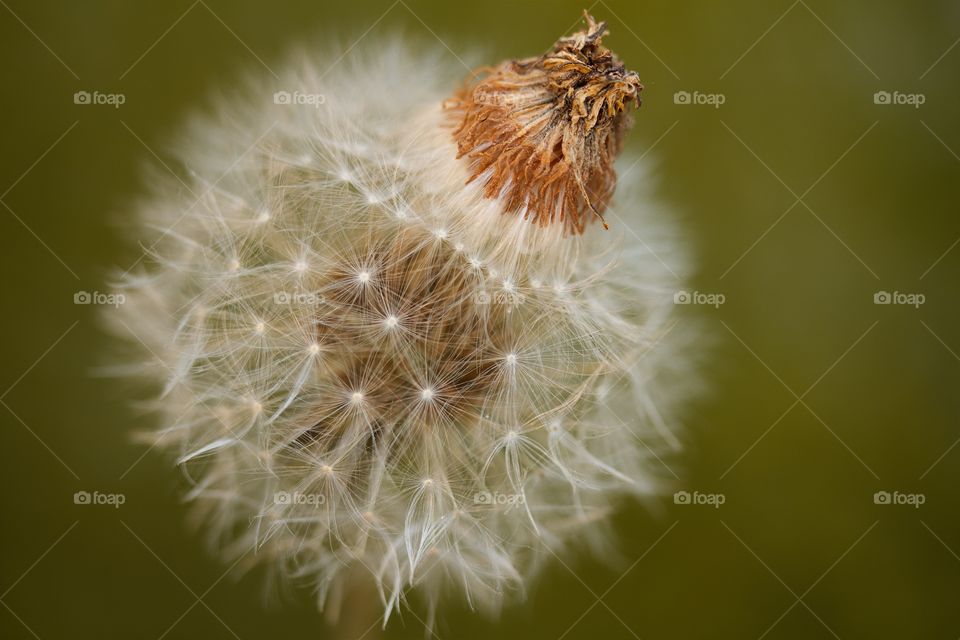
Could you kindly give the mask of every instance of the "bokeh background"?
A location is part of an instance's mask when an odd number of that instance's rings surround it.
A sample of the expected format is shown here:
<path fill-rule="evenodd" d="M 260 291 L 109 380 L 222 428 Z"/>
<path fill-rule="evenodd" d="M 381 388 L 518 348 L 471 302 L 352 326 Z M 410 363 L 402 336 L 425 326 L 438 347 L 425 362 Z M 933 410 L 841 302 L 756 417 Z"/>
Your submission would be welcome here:
<path fill-rule="evenodd" d="M 713 391 L 688 407 L 685 455 L 666 462 L 679 490 L 724 501 L 720 506 L 677 504 L 667 495 L 658 510 L 630 507 L 618 517 L 620 561 L 605 564 L 585 554 L 550 568 L 525 605 L 510 609 L 495 623 L 455 609 L 435 632 L 439 638 L 955 638 L 960 636 L 960 424 L 960 215 L 960 4 L 947 1 L 732 0 L 728 2 L 648 0 L 451 2 L 440 0 L 238 2 L 223 0 L 40 2 L 0 0 L 0 138 L 0 268 L 3 274 L 3 365 L 0 372 L 2 530 L 0 542 L 0 636 L 7 638 L 332 638 L 307 594 L 264 608 L 259 576 L 234 582 L 185 524 L 180 479 L 168 461 L 131 442 L 130 432 L 151 423 L 128 405 L 124 385 L 93 375 L 111 349 L 96 320 L 100 307 L 74 304 L 75 293 L 110 291 L 105 276 L 140 257 L 121 232 L 130 204 L 143 187 L 143 165 L 165 163 L 166 145 L 185 117 L 247 72 L 270 73 L 293 43 L 371 41 L 399 28 L 424 44 L 463 58 L 480 49 L 489 61 L 538 53 L 571 28 L 584 7 L 611 24 L 610 44 L 647 85 L 629 146 L 657 160 L 662 196 L 675 210 L 699 260 L 697 276 L 677 289 L 724 296 L 722 306 L 684 305 L 680 318 L 703 323 L 711 349 L 704 371 Z M 74 504 L 74 492 L 94 490 L 126 497 L 120 508 Z M 408 613 L 386 631 L 389 638 L 423 638 L 424 627 Z M 77 91 L 124 94 L 119 106 L 74 104 Z M 899 293 L 923 304 L 874 304 L 877 292 Z"/>

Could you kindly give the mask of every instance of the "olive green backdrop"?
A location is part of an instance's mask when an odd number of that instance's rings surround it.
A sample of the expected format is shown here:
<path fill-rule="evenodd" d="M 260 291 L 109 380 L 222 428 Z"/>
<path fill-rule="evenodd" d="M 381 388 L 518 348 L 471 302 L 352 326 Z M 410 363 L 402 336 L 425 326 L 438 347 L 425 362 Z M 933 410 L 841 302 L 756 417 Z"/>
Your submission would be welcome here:
<path fill-rule="evenodd" d="M 525 604 L 508 610 L 496 624 L 454 609 L 436 632 L 440 638 L 955 638 L 960 636 L 960 445 L 960 310 L 957 287 L 960 270 L 960 85 L 960 5 L 954 2 L 784 0 L 536 2 L 363 1 L 34 2 L 3 0 L 0 4 L 0 139 L 2 326 L 0 637 L 9 638 L 323 638 L 332 637 L 306 595 L 264 609 L 259 576 L 234 582 L 185 524 L 179 477 L 168 461 L 130 442 L 130 431 L 150 424 L 125 400 L 125 385 L 93 375 L 110 347 L 96 322 L 99 306 L 73 304 L 76 292 L 108 292 L 105 274 L 138 258 L 117 227 L 142 185 L 142 166 L 163 160 L 165 144 L 191 110 L 250 70 L 269 74 L 290 45 L 326 35 L 347 44 L 398 29 L 460 57 L 482 47 L 489 61 L 538 53 L 571 28 L 584 5 L 611 25 L 610 44 L 645 81 L 644 102 L 628 144 L 658 160 L 663 196 L 678 214 L 700 261 L 690 292 L 724 295 L 723 306 L 684 305 L 683 320 L 701 319 L 714 346 L 703 367 L 713 392 L 689 407 L 686 454 L 666 463 L 693 500 L 722 495 L 720 508 L 663 500 L 659 509 L 632 507 L 617 517 L 622 559 L 609 565 L 585 555 L 551 567 Z M 409 612 L 386 632 L 389 638 L 423 638 L 423 625 Z M 123 506 L 73 504 L 77 491 L 124 494 Z M 124 94 L 122 106 L 73 103 L 77 91 Z M 922 305 L 874 304 L 877 292 L 900 293 L 892 301 L 923 300 Z"/>

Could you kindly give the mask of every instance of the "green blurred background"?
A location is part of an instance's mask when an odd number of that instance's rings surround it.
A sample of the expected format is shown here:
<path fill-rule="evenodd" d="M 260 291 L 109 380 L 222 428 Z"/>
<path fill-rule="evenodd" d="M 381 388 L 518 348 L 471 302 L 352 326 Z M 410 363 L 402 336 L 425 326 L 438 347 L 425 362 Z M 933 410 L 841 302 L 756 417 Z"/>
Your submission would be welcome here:
<path fill-rule="evenodd" d="M 954 2 L 784 0 L 539 2 L 356 1 L 40 2 L 1 0 L 2 108 L 0 170 L 3 294 L 2 441 L 2 545 L 0 635 L 5 638 L 227 638 L 332 637 L 307 595 L 264 609 L 259 578 L 232 581 L 186 526 L 176 473 L 166 459 L 129 442 L 130 431 L 150 423 L 129 407 L 122 384 L 90 375 L 110 347 L 95 321 L 99 308 L 72 303 L 77 291 L 106 291 L 105 274 L 139 257 L 119 231 L 127 205 L 143 189 L 142 167 L 165 159 L 164 146 L 186 116 L 247 71 L 279 66 L 290 45 L 314 39 L 373 40 L 395 29 L 462 57 L 482 47 L 489 61 L 538 53 L 569 29 L 584 7 L 611 24 L 610 44 L 647 85 L 630 146 L 657 158 L 663 196 L 678 213 L 698 257 L 699 271 L 688 289 L 725 295 L 722 307 L 683 306 L 683 319 L 700 318 L 716 344 L 703 369 L 714 392 L 689 408 L 686 454 L 669 462 L 680 489 L 725 497 L 721 507 L 675 504 L 668 495 L 657 512 L 634 506 L 618 516 L 622 561 L 607 565 L 585 555 L 551 567 L 523 606 L 512 608 L 496 623 L 451 610 L 439 638 L 955 638 L 960 636 L 960 446 L 960 306 L 957 298 L 960 174 L 960 5 Z M 124 493 L 123 507 L 74 505 L 73 494 L 78 490 Z M 73 104 L 80 90 L 125 94 L 122 107 Z M 877 291 L 924 294 L 922 306 L 873 304 Z M 425 630 L 408 613 L 385 634 L 392 638 L 422 638 Z M 874 503 L 877 491 L 923 496 L 922 506 Z M 722 106 L 676 103 L 675 93 L 723 95 Z M 877 91 L 922 96 L 923 105 L 875 103 Z"/>

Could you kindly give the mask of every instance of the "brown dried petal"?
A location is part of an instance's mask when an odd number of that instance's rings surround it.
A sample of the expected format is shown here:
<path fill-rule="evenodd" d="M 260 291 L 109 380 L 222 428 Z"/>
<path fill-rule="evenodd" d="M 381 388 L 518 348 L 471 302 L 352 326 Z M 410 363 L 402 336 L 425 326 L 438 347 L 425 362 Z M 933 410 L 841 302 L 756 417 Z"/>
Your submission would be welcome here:
<path fill-rule="evenodd" d="M 600 219 L 612 196 L 617 178 L 612 166 L 629 123 L 628 107 L 632 103 L 639 107 L 641 86 L 637 73 L 627 70 L 619 59 L 600 43 L 608 29 L 584 12 L 588 29 L 560 39 L 548 53 L 534 58 L 507 61 L 488 71 L 480 81 L 462 88 L 446 106 L 455 120 L 454 138 L 458 147 L 458 157 L 466 158 L 470 167 L 470 181 L 481 180 L 485 197 L 503 197 L 506 212 L 519 213 L 539 226 L 561 223 L 569 233 L 581 234 L 590 219 Z"/>

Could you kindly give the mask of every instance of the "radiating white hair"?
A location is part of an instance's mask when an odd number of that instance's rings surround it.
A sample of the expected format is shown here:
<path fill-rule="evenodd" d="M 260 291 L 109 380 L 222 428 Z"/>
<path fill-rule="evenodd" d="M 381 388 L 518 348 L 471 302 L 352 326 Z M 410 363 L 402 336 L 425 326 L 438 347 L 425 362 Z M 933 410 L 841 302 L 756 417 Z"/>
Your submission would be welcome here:
<path fill-rule="evenodd" d="M 439 600 L 452 596 L 490 613 L 521 595 L 536 570 L 576 539 L 602 543 L 609 536 L 605 522 L 621 497 L 654 495 L 664 490 L 662 457 L 677 445 L 673 415 L 691 389 L 688 351 L 674 320 L 673 294 L 686 270 L 671 218 L 656 207 L 646 163 L 620 158 L 621 181 L 608 214 L 609 232 L 594 224 L 581 235 L 566 233 L 562 225 L 539 226 L 502 210 L 502 201 L 483 197 L 483 180 L 472 182 L 454 143 L 442 104 L 464 74 L 457 61 L 393 40 L 355 49 L 328 70 L 336 55 L 293 62 L 274 86 L 258 82 L 221 100 L 214 116 L 200 119 L 176 147 L 188 174 L 158 181 L 137 212 L 147 259 L 120 284 L 128 302 L 111 318 L 142 355 L 135 368 L 159 388 L 152 404 L 163 421 L 155 442 L 174 453 L 193 484 L 187 495 L 202 515 L 216 547 L 228 561 L 247 554 L 248 564 L 264 563 L 315 588 L 322 607 L 350 580 L 368 580 L 377 586 L 387 619 L 416 590 L 433 615 Z"/>

